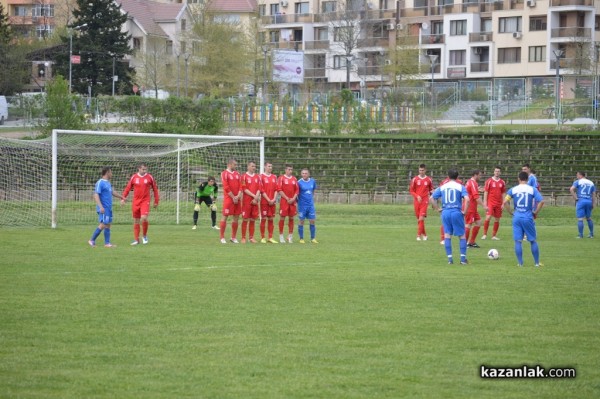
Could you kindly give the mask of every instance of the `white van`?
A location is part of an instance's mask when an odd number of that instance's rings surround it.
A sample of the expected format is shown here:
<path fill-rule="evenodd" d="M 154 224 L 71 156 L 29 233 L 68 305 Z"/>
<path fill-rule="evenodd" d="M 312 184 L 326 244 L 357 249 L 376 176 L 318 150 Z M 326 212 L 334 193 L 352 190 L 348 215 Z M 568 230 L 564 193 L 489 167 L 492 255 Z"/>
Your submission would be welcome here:
<path fill-rule="evenodd" d="M 8 119 L 8 108 L 7 101 L 5 96 L 0 95 L 0 125 L 4 125 L 4 121 Z"/>

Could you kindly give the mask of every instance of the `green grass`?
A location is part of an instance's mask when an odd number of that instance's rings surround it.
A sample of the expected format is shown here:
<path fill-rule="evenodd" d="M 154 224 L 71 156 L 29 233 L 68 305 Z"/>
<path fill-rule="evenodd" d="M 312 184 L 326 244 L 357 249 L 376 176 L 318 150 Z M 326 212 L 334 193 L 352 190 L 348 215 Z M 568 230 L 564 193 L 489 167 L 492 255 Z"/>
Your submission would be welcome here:
<path fill-rule="evenodd" d="M 575 240 L 576 228 L 573 208 L 545 208 L 538 222 L 543 268 L 534 269 L 528 243 L 525 247 L 525 268 L 516 268 L 508 217 L 503 220 L 499 241 L 479 241 L 483 248 L 469 251 L 471 266 L 446 266 L 444 250 L 439 244 L 439 217 L 427 220 L 429 242 L 415 242 L 416 221 L 409 206 L 318 206 L 318 245 L 219 245 L 217 231 L 210 230 L 205 216 L 196 232 L 188 225 L 151 225 L 148 246 L 129 247 L 131 228 L 126 220 L 112 227 L 115 249 L 89 248 L 86 243 L 94 225 L 0 230 L 2 257 L 0 263 L 0 397 L 7 398 L 445 398 L 594 398 L 600 396 L 600 302 L 597 240 Z M 577 368 L 576 379 L 532 380 L 480 380 L 480 364 L 501 366 L 536 365 Z M 493 246 L 501 252 L 499 261 L 486 260 L 486 251 Z"/>

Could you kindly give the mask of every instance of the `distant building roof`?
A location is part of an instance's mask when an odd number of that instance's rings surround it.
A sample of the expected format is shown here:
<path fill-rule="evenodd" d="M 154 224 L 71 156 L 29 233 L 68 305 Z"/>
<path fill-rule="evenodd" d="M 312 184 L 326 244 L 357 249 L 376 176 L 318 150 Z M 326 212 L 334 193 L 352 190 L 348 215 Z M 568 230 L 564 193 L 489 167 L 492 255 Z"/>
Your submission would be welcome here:
<path fill-rule="evenodd" d="M 175 21 L 179 18 L 185 7 L 185 3 L 162 3 L 145 0 L 116 0 L 121 6 L 124 11 L 149 35 L 161 36 L 166 37 L 168 36 L 157 22 Z"/>
<path fill-rule="evenodd" d="M 217 12 L 236 12 L 251 13 L 257 11 L 257 0 L 215 0 L 210 3 L 208 7 L 210 11 Z"/>

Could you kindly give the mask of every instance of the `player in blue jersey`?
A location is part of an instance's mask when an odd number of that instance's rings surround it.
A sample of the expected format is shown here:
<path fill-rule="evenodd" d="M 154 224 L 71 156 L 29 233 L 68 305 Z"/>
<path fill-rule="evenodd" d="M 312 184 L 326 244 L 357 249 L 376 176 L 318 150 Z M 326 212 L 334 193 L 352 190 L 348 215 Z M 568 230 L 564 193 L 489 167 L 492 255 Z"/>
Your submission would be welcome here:
<path fill-rule="evenodd" d="M 110 241 L 110 229 L 113 217 L 112 206 L 112 198 L 113 196 L 122 200 L 124 199 L 121 195 L 113 192 L 110 180 L 112 177 L 112 170 L 108 167 L 102 168 L 102 178 L 96 183 L 93 197 L 96 203 L 96 211 L 98 215 L 99 224 L 88 243 L 92 247 L 96 246 L 95 240 L 104 230 L 105 247 L 110 248 L 116 247 Z"/>
<path fill-rule="evenodd" d="M 571 194 L 576 202 L 576 216 L 578 220 L 578 234 L 577 238 L 583 238 L 584 224 L 583 219 L 586 218 L 589 230 L 589 238 L 593 238 L 594 234 L 594 226 L 592 218 L 592 213 L 594 206 L 596 191 L 594 183 L 586 178 L 586 173 L 580 170 L 577 174 L 577 179 L 570 188 Z"/>
<path fill-rule="evenodd" d="M 316 235 L 316 229 L 315 225 L 316 213 L 314 203 L 314 194 L 317 187 L 317 183 L 312 177 L 311 179 L 309 170 L 305 168 L 301 170 L 301 178 L 298 182 L 299 191 L 298 202 L 298 214 L 299 218 L 298 225 L 298 232 L 300 240 L 299 243 L 305 243 L 304 236 L 304 219 L 309 218 L 311 243 L 317 244 Z"/>
<path fill-rule="evenodd" d="M 540 187 L 536 176 L 533 170 L 530 165 L 531 164 L 525 163 L 522 167 L 522 171 L 527 173 L 528 177 L 527 180 L 527 184 L 532 187 L 536 188 L 539 192 L 540 191 Z"/>
<path fill-rule="evenodd" d="M 544 203 L 543 197 L 535 187 L 528 185 L 528 176 L 527 172 L 521 171 L 518 176 L 519 184 L 508 191 L 504 200 L 503 206 L 513 217 L 512 223 L 513 227 L 513 236 L 515 243 L 515 252 L 518 262 L 518 266 L 523 267 L 523 259 L 522 242 L 525 236 L 530 243 L 535 265 L 537 268 L 541 265 L 539 259 L 539 249 L 537 241 L 537 234 L 535 225 L 534 216 L 538 214 Z M 510 210 L 510 202 L 512 199 L 514 203 L 514 210 Z"/>
<path fill-rule="evenodd" d="M 444 231 L 444 243 L 449 265 L 453 263 L 451 235 L 460 237 L 459 245 L 460 249 L 460 263 L 464 265 L 468 264 L 467 255 L 467 244 L 465 232 L 465 222 L 463 209 L 468 209 L 469 197 L 465 187 L 456 181 L 459 174 L 454 168 L 448 171 L 449 181 L 438 187 L 433 193 L 430 200 L 435 211 L 440 211 L 437 201 L 441 199 L 442 206 L 441 211 L 442 224 Z"/>

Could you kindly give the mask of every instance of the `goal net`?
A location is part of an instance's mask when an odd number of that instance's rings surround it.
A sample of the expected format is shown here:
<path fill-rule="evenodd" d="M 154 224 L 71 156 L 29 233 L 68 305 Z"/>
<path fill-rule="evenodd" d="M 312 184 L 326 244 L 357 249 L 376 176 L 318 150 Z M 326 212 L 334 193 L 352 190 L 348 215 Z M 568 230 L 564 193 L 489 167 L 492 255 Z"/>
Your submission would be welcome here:
<path fill-rule="evenodd" d="M 241 170 L 245 170 L 246 163 L 252 160 L 262 167 L 264 163 L 264 139 L 260 137 L 214 136 L 55 130 L 50 139 L 36 141 L 28 140 L 0 139 L 0 198 L 2 202 L 0 209 L 0 226 L 46 226 L 92 224 L 97 221 L 93 196 L 94 187 L 103 167 L 110 166 L 114 174 L 111 181 L 114 192 L 121 193 L 132 174 L 136 173 L 138 163 L 145 163 L 157 182 L 161 198 L 159 207 L 151 212 L 152 223 L 179 223 L 191 218 L 193 211 L 193 197 L 196 187 L 209 176 L 214 176 L 220 186 L 220 174 L 230 158 L 236 159 Z M 131 192 L 127 203 L 121 207 L 117 198 L 113 198 L 114 223 L 131 223 Z M 223 196 L 221 187 L 218 196 Z"/>

